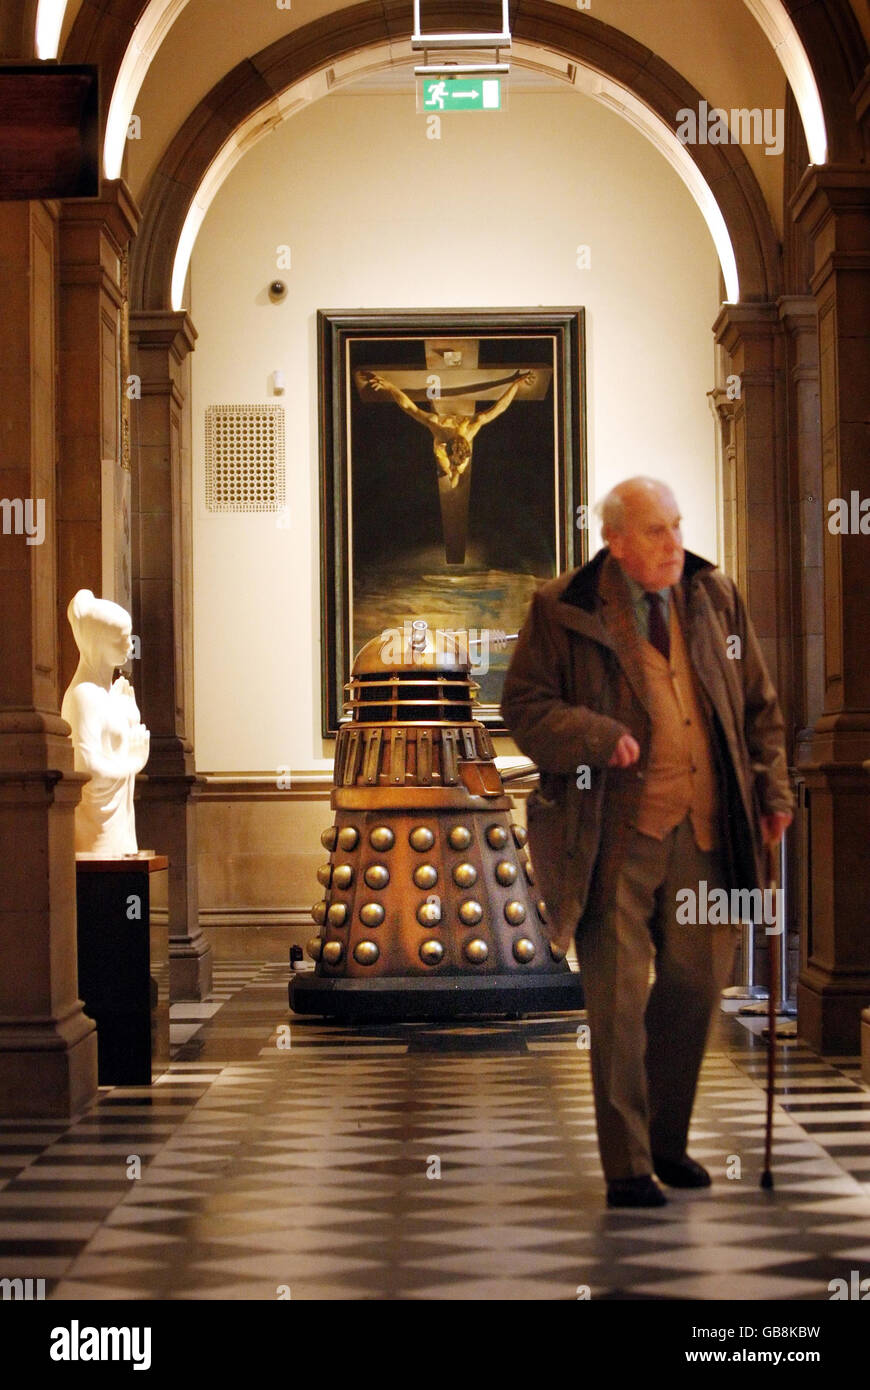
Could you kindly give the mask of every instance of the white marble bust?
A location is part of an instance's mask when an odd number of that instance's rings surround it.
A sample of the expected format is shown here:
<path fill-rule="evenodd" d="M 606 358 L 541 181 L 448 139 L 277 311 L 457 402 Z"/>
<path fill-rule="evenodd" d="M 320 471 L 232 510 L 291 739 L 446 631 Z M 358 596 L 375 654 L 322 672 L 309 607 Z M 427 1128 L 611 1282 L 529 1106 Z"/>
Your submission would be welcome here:
<path fill-rule="evenodd" d="M 114 671 L 128 662 L 132 651 L 130 615 L 110 600 L 97 599 L 89 589 L 78 590 L 66 611 L 81 656 L 75 675 L 65 694 L 60 712 L 71 728 L 76 770 L 89 775 L 75 813 L 75 851 L 113 858 L 137 852 L 133 798 L 136 774 L 147 764 L 151 735 L 141 721 L 132 686 L 123 674 L 113 681 Z"/>

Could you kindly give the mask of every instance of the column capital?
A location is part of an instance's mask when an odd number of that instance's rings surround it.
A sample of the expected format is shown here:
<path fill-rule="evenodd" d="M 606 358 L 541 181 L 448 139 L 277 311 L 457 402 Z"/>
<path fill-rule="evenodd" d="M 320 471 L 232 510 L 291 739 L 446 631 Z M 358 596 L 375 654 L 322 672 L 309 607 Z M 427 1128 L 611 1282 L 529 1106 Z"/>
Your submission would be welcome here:
<path fill-rule="evenodd" d="M 713 325 L 714 340 L 732 355 L 736 348 L 752 339 L 770 339 L 783 331 L 776 303 L 768 301 L 728 303 L 723 305 Z"/>
<path fill-rule="evenodd" d="M 139 348 L 150 349 L 163 347 L 180 363 L 194 348 L 198 333 L 189 314 L 184 310 L 175 311 L 144 310 L 130 312 L 130 336 Z"/>
<path fill-rule="evenodd" d="M 789 202 L 789 208 L 794 221 L 801 226 L 813 244 L 814 266 L 811 287 L 817 295 L 837 270 L 870 271 L 870 167 L 856 164 L 850 165 L 809 166 Z"/>
<path fill-rule="evenodd" d="M 826 219 L 834 213 L 867 209 L 870 205 L 870 168 L 865 164 L 809 165 L 789 201 L 789 208 L 795 221 L 804 223 L 807 231 L 814 237 Z"/>
<path fill-rule="evenodd" d="M 60 209 L 60 219 L 62 227 L 90 227 L 110 234 L 119 252 L 123 252 L 137 232 L 141 221 L 141 212 L 124 180 L 103 180 L 101 185 L 101 195 L 99 199 L 84 201 L 70 201 L 62 203 Z"/>
<path fill-rule="evenodd" d="M 723 387 L 716 387 L 706 393 L 709 405 L 714 418 L 723 422 L 733 420 L 738 402 L 737 398 Z"/>
<path fill-rule="evenodd" d="M 787 328 L 791 330 L 815 331 L 817 327 L 818 311 L 816 299 L 813 295 L 786 295 L 780 297 L 776 302 L 777 308 L 780 318 Z"/>
<path fill-rule="evenodd" d="M 36 710 L 2 708 L 0 712 L 0 776 L 7 774 L 19 779 L 30 770 L 38 778 L 87 780 L 74 772 L 74 757 L 69 727 L 59 714 Z"/>

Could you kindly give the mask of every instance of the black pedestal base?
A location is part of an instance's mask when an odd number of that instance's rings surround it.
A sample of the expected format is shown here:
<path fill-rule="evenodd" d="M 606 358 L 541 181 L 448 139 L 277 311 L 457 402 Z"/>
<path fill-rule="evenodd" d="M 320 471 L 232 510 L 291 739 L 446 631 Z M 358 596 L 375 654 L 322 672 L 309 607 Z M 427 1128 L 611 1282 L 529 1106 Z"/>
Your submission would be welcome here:
<path fill-rule="evenodd" d="M 507 976 L 494 976 L 475 978 L 385 978 L 376 980 L 326 979 L 311 973 L 294 976 L 289 983 L 289 1006 L 296 1014 L 316 1014 L 352 1020 L 384 1019 L 388 1020 L 441 1019 L 470 1014 L 546 1013 L 582 1010 L 585 1004 L 581 980 L 577 973 L 567 971 L 561 975 L 533 980 Z"/>
<path fill-rule="evenodd" d="M 143 853 L 114 860 L 102 860 L 84 856 L 77 857 L 77 944 L 79 989 L 85 1012 L 97 1023 L 98 1075 L 99 1085 L 146 1085 L 169 1065 L 168 925 L 151 921 L 151 876 L 168 868 L 167 858 Z"/>

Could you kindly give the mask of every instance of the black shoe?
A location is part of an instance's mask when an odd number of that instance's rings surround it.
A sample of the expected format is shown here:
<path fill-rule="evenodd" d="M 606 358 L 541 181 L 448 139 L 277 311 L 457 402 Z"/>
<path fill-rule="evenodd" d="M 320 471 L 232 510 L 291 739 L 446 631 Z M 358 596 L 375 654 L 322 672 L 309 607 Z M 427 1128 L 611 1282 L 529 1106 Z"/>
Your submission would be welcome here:
<path fill-rule="evenodd" d="M 653 1157 L 654 1171 L 661 1181 L 670 1186 L 678 1188 L 702 1188 L 711 1186 L 711 1176 L 704 1167 L 686 1155 L 680 1160 L 671 1160 Z"/>
<path fill-rule="evenodd" d="M 658 1207 L 667 1204 L 667 1199 L 650 1174 L 628 1178 L 613 1180 L 608 1183 L 607 1196 L 607 1206 L 612 1207 L 627 1207 L 631 1208 L 648 1207 Z"/>

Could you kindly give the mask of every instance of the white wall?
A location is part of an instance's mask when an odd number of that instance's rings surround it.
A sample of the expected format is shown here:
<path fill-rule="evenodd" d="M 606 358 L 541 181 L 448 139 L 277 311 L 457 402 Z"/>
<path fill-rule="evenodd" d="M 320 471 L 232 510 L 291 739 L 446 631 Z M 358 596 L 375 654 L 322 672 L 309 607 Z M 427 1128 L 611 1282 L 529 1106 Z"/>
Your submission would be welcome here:
<path fill-rule="evenodd" d="M 635 130 L 596 103 L 569 92 L 513 94 L 506 113 L 445 117 L 440 141 L 426 139 L 426 124 L 407 95 L 332 95 L 295 116 L 252 150 L 221 189 L 203 225 L 191 265 L 191 314 L 200 335 L 193 358 L 196 753 L 200 770 L 273 772 L 283 764 L 299 770 L 321 766 L 334 747 L 320 738 L 319 562 L 316 310 L 352 308 L 580 305 L 586 306 L 589 481 L 593 501 L 620 479 L 639 471 L 669 478 L 684 510 L 686 545 L 716 559 L 715 429 L 705 394 L 715 384 L 711 326 L 718 309 L 718 261 L 702 218 L 676 174 Z M 270 402 L 268 377 L 276 367 L 286 371 L 286 460 L 290 529 L 278 529 L 274 515 L 207 513 L 204 504 L 204 413 L 209 404 Z M 282 304 L 271 304 L 265 288 L 279 274 L 291 290 Z M 277 272 L 274 252 L 282 242 L 292 246 L 292 270 Z M 576 252 L 582 242 L 591 246 L 592 269 L 578 270 Z"/>

